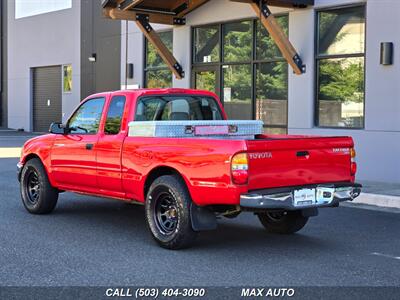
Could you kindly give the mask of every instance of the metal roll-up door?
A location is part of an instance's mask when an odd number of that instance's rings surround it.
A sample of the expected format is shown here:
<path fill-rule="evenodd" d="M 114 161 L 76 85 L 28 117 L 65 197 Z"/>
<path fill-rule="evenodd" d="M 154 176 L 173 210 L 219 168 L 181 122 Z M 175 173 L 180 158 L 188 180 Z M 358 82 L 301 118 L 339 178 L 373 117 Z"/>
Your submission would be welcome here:
<path fill-rule="evenodd" d="M 54 122 L 61 122 L 62 118 L 62 85 L 61 66 L 53 66 L 49 67 L 33 68 L 33 131 L 38 132 L 47 132 L 51 123 Z"/>

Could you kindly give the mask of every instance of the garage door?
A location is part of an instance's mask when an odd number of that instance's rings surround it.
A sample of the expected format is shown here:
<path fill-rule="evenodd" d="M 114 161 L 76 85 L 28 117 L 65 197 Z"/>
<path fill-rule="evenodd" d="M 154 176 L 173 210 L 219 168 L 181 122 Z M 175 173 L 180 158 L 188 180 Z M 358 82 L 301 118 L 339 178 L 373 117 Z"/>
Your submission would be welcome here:
<path fill-rule="evenodd" d="M 53 66 L 49 67 L 33 68 L 33 130 L 36 132 L 47 132 L 51 123 L 54 122 L 61 122 L 62 118 L 62 87 L 61 66 Z"/>

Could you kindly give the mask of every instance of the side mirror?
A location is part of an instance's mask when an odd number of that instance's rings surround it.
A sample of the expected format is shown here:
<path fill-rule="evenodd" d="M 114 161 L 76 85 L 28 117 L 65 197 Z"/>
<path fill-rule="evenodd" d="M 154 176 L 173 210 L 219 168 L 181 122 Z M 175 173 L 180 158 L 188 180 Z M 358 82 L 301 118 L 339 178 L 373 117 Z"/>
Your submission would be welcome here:
<path fill-rule="evenodd" d="M 66 134 L 67 132 L 65 125 L 62 125 L 64 124 L 57 122 L 55 122 L 50 125 L 50 127 L 49 132 L 53 134 Z"/>

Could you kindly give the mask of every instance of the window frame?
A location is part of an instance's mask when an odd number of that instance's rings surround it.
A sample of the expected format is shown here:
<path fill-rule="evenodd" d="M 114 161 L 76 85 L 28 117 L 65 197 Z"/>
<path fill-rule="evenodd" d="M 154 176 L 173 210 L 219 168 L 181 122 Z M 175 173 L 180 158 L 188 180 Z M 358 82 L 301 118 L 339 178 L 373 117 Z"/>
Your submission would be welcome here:
<path fill-rule="evenodd" d="M 115 136 L 121 133 L 122 129 L 122 122 L 124 118 L 124 116 L 126 112 L 127 97 L 124 95 L 115 95 L 110 98 L 109 102 L 105 116 L 104 125 L 103 131 L 104 135 L 109 136 Z M 107 121 L 108 119 L 111 106 L 114 99 L 120 97 L 124 98 L 124 103 L 122 112 L 121 116 L 121 120 L 118 132 L 116 133 L 110 133 L 106 132 Z"/>
<path fill-rule="evenodd" d="M 196 78 L 196 72 L 200 70 L 204 70 L 208 67 L 216 68 L 219 74 L 218 75 L 217 86 L 216 90 L 220 99 L 222 106 L 224 106 L 223 91 L 224 77 L 223 66 L 242 65 L 250 64 L 251 68 L 251 97 L 252 119 L 256 119 L 257 73 L 257 67 L 264 63 L 270 63 L 285 62 L 287 63 L 284 57 L 276 57 L 265 59 L 258 59 L 257 54 L 257 34 L 258 32 L 257 23 L 260 22 L 259 18 L 242 18 L 240 19 L 231 20 L 223 22 L 215 22 L 193 26 L 191 28 L 191 82 L 192 88 L 195 88 Z M 233 62 L 224 62 L 224 33 L 223 29 L 225 24 L 238 23 L 245 21 L 251 21 L 251 27 L 252 42 L 251 51 L 251 57 L 249 61 Z M 196 62 L 195 31 L 198 28 L 206 28 L 212 26 L 219 26 L 219 61 L 207 63 L 201 62 Z M 288 123 L 286 126 L 276 125 L 264 125 L 264 129 L 284 129 L 288 133 Z M 275 18 L 283 17 L 287 17 L 288 23 L 288 28 L 290 28 L 290 20 L 288 12 L 274 14 Z M 286 119 L 289 120 L 288 111 L 289 113 L 289 97 L 287 100 Z M 288 37 L 290 32 L 288 30 Z M 290 70 L 288 67 L 288 73 Z M 288 93 L 289 91 L 289 85 L 288 87 Z"/>
<path fill-rule="evenodd" d="M 325 129 L 359 130 L 365 130 L 366 108 L 366 76 L 367 60 L 366 53 L 367 31 L 367 18 L 366 3 L 354 3 L 352 4 L 335 6 L 331 6 L 315 9 L 314 16 L 314 86 L 314 126 L 318 128 Z M 364 82 L 363 105 L 363 119 L 361 127 L 328 126 L 319 124 L 319 109 L 320 105 L 319 96 L 319 63 L 321 60 L 338 59 L 345 59 L 347 58 L 363 58 L 364 62 L 364 71 L 363 78 Z M 364 53 L 336 54 L 329 55 L 325 54 L 321 55 L 319 53 L 319 38 L 320 34 L 319 29 L 319 13 L 328 11 L 344 9 L 348 9 L 352 8 L 359 8 L 363 10 L 364 16 Z"/>
<path fill-rule="evenodd" d="M 222 59 L 222 54 L 221 44 L 222 34 L 221 32 L 222 28 L 221 23 L 217 23 L 216 22 L 212 23 L 209 23 L 196 26 L 191 26 L 191 36 L 190 40 L 191 46 L 191 61 L 192 65 L 213 65 L 211 64 L 217 65 Z M 195 39 L 196 37 L 195 30 L 199 28 L 204 28 L 213 27 L 211 26 L 217 27 L 219 32 L 218 33 L 218 42 L 219 46 L 218 47 L 218 51 L 219 61 L 217 62 L 196 62 L 196 54 Z"/>
<path fill-rule="evenodd" d="M 147 73 L 153 71 L 169 71 L 171 74 L 171 88 L 173 84 L 173 72 L 167 67 L 169 66 L 158 66 L 156 67 L 152 66 L 148 67 L 147 64 L 148 45 L 149 43 L 148 39 L 143 35 L 144 39 L 143 56 L 143 61 L 144 65 L 143 70 L 143 86 L 144 88 L 148 88 L 147 86 L 148 82 L 147 77 Z M 170 29 L 165 29 L 156 31 L 157 34 L 171 32 L 172 36 L 172 40 L 173 42 L 173 30 L 172 28 Z M 172 42 L 172 48 L 174 46 Z"/>
<path fill-rule="evenodd" d="M 68 128 L 69 130 L 70 125 L 69 127 L 72 118 L 83 105 L 92 100 L 97 100 L 101 99 L 104 101 L 101 113 L 101 115 L 98 129 L 97 129 L 96 133 L 82 133 L 76 132 L 76 133 L 69 131 L 68 131 L 68 135 L 97 135 L 100 133 L 100 129 L 104 113 L 104 110 L 106 106 L 106 97 L 104 96 L 98 96 L 100 97 L 96 97 L 90 98 L 80 103 L 80 104 L 74 111 L 68 119 L 66 123 L 67 130 Z"/>

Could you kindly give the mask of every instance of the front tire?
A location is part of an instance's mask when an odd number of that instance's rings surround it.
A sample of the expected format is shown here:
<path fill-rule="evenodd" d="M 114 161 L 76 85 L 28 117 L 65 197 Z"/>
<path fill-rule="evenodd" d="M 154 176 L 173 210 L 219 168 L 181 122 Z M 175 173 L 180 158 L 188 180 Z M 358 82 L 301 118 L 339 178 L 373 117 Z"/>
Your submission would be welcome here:
<path fill-rule="evenodd" d="M 300 211 L 285 211 L 281 212 L 268 212 L 257 215 L 261 223 L 269 233 L 284 234 L 292 234 L 299 231 L 305 226 L 308 221 L 308 217 L 304 217 Z"/>
<path fill-rule="evenodd" d="M 189 247 L 195 239 L 197 234 L 192 228 L 191 218 L 190 214 L 191 198 L 187 189 L 183 181 L 178 176 L 168 175 L 157 178 L 151 185 L 147 197 L 145 206 L 146 216 L 146 220 L 153 237 L 161 247 L 174 250 L 185 248 Z"/>
<path fill-rule="evenodd" d="M 46 172 L 40 160 L 36 158 L 34 158 L 26 162 L 21 174 L 20 191 L 23 204 L 29 213 L 36 214 L 47 214 L 53 212 L 58 200 L 58 190 L 51 186 Z"/>

